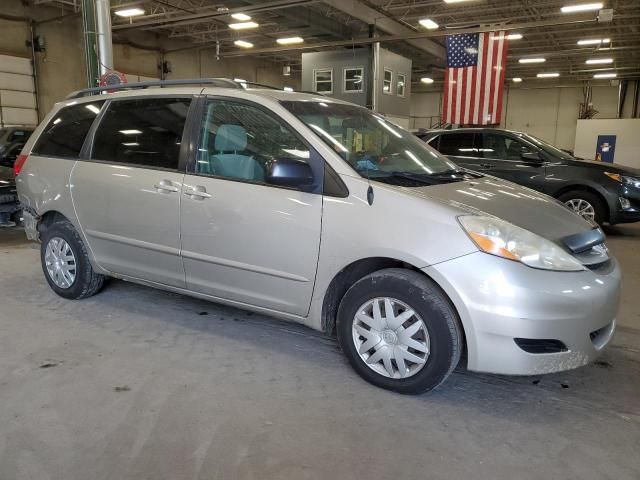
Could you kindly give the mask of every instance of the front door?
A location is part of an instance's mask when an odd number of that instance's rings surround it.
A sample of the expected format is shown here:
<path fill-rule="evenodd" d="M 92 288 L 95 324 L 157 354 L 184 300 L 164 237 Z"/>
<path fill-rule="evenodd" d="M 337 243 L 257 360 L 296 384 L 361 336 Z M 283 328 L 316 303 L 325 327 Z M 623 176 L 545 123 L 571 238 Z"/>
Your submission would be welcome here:
<path fill-rule="evenodd" d="M 180 249 L 180 198 L 185 171 L 179 166 L 183 131 L 191 98 L 170 98 L 164 97 L 111 101 L 96 131 L 90 159 L 78 161 L 72 173 L 72 195 L 79 221 L 98 264 L 109 271 L 171 286 L 184 287 L 185 281 Z"/>
<path fill-rule="evenodd" d="M 253 103 L 222 99 L 209 99 L 205 104 L 195 163 L 186 176 L 181 209 L 182 252 L 188 289 L 225 299 L 297 315 L 307 315 L 315 278 L 320 243 L 322 198 L 320 194 L 269 185 L 264 178 L 270 161 L 287 158 L 308 162 L 317 161 L 304 141 L 274 113 Z"/>
<path fill-rule="evenodd" d="M 536 160 L 524 158 L 523 154 L 537 152 L 534 148 L 509 135 L 500 132 L 492 133 L 487 132 L 476 135 L 482 140 L 479 149 L 487 168 L 486 173 L 542 192 L 546 191 L 545 174 L 545 164 L 543 158 Z"/>

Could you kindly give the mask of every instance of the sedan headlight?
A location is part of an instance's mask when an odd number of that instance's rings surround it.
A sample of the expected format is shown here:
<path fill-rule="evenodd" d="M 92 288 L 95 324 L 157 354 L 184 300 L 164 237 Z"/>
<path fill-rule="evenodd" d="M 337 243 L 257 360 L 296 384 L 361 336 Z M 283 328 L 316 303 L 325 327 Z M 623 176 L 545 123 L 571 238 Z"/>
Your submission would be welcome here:
<path fill-rule="evenodd" d="M 500 219 L 494 217 L 469 215 L 458 217 L 460 224 L 481 251 L 507 259 L 520 262 L 530 267 L 539 269 L 561 271 L 579 271 L 584 270 L 584 266 L 576 259 L 552 242 L 538 235 Z"/>
<path fill-rule="evenodd" d="M 622 175 L 620 174 L 608 172 L 603 172 L 612 179 L 625 185 L 640 189 L 640 178 Z"/>

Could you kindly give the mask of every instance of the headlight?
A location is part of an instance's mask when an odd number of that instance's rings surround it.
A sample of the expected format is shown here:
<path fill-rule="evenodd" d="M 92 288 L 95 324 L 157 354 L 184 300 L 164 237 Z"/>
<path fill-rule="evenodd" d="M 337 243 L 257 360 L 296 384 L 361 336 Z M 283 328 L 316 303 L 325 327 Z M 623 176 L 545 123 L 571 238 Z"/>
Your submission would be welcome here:
<path fill-rule="evenodd" d="M 540 269 L 562 271 L 579 271 L 584 270 L 583 264 L 552 242 L 541 237 L 529 231 L 494 217 L 469 215 L 458 217 L 460 224 L 481 251 L 507 259 L 520 262 L 530 267 Z"/>
<path fill-rule="evenodd" d="M 622 175 L 620 174 L 608 172 L 603 173 L 614 180 L 619 182 L 625 185 L 640 189 L 640 178 Z"/>

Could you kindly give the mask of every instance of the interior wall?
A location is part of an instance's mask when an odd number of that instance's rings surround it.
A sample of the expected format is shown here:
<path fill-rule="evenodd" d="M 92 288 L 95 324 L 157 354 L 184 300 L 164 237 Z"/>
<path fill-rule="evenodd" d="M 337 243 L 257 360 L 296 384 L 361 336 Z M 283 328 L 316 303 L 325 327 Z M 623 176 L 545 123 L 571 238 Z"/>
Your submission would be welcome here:
<path fill-rule="evenodd" d="M 526 132 L 541 138 L 563 149 L 573 150 L 580 104 L 583 100 L 583 91 L 580 87 L 516 88 L 506 88 L 504 99 L 504 116 L 501 127 Z M 411 103 L 412 128 L 429 128 L 437 124 L 442 108 L 442 96 L 440 92 L 414 93 Z M 618 90 L 616 86 L 594 86 L 592 90 L 592 106 L 599 112 L 594 118 L 599 119 L 616 117 L 617 112 Z"/>
<path fill-rule="evenodd" d="M 291 76 L 283 76 L 283 65 L 266 59 L 260 59 L 253 57 L 240 57 L 216 59 L 214 49 L 188 49 L 164 54 L 164 59 L 171 64 L 172 72 L 166 75 L 167 79 L 215 77 L 240 78 L 249 82 L 254 82 L 281 88 L 285 86 L 300 90 L 300 74 L 293 71 Z"/>
<path fill-rule="evenodd" d="M 616 142 L 614 156 L 614 163 L 640 168 L 640 157 L 637 155 L 640 150 L 640 119 L 603 119 L 599 120 L 578 120 L 575 142 L 575 154 L 580 157 L 590 160 L 595 159 L 598 140 L 598 135 L 616 135 Z"/>

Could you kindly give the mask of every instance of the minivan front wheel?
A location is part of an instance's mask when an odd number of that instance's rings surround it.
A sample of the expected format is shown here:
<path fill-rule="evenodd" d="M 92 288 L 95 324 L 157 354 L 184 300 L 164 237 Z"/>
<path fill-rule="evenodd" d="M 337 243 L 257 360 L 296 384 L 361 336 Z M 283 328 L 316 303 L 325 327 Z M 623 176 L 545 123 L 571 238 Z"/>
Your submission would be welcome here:
<path fill-rule="evenodd" d="M 338 311 L 337 326 L 338 340 L 351 365 L 359 375 L 374 385 L 406 394 L 420 393 L 433 389 L 443 382 L 458 363 L 462 348 L 462 335 L 457 314 L 446 296 L 431 280 L 417 272 L 403 269 L 385 269 L 371 274 L 356 282 L 347 292 L 342 300 Z"/>
<path fill-rule="evenodd" d="M 59 221 L 48 227 L 41 236 L 41 258 L 42 268 L 46 279 L 53 291 L 64 298 L 73 299 L 82 299 L 93 295 L 100 290 L 104 282 L 104 276 L 96 273 L 93 269 L 85 246 L 80 236 L 73 226 L 67 221 Z"/>

